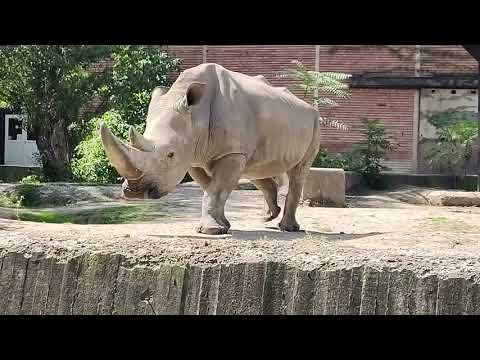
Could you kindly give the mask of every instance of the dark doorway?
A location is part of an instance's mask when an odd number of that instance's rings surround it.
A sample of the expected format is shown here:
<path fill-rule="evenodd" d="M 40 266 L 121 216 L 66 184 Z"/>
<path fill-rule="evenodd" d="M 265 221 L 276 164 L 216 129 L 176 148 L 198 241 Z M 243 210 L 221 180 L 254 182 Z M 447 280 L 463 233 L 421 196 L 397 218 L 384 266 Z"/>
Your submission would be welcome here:
<path fill-rule="evenodd" d="M 4 165 L 5 163 L 5 137 L 6 139 L 5 132 L 5 115 L 10 112 L 9 109 L 1 108 L 0 109 L 0 165 Z"/>

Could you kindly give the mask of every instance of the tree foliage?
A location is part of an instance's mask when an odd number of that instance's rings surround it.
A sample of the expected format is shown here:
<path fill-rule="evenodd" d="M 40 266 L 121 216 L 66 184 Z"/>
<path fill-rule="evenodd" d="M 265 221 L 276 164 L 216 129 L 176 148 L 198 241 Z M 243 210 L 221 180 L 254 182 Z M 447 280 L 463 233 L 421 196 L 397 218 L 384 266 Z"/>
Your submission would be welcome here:
<path fill-rule="evenodd" d="M 6 46 L 0 48 L 0 98 L 12 108 L 26 115 L 28 131 L 36 138 L 45 174 L 50 179 L 65 179 L 69 177 L 68 165 L 71 155 L 71 139 L 73 135 L 71 125 L 81 123 L 80 110 L 95 94 L 101 79 L 101 75 L 89 70 L 92 65 L 108 56 L 111 51 L 110 47 L 104 46 L 65 46 L 55 45 L 49 46 L 29 45 L 21 46 Z"/>
<path fill-rule="evenodd" d="M 111 77 L 102 90 L 110 100 L 111 107 L 120 113 L 124 121 L 130 124 L 144 124 L 145 119 L 150 99 L 151 93 L 156 86 L 167 86 L 171 84 L 171 80 L 169 77 L 173 72 L 178 71 L 181 63 L 181 59 L 172 57 L 166 52 L 154 46 L 127 45 L 117 47 L 112 55 L 113 61 Z"/>
<path fill-rule="evenodd" d="M 96 183 L 114 183 L 118 182 L 119 175 L 106 156 L 100 137 L 97 130 L 101 122 L 105 123 L 114 134 L 120 138 L 126 139 L 130 125 L 123 119 L 119 112 L 111 110 L 101 116 L 94 118 L 90 121 L 90 130 L 85 137 L 76 148 L 72 164 L 72 168 L 74 179 L 81 182 Z"/>
<path fill-rule="evenodd" d="M 428 122 L 434 126 L 439 129 L 447 128 L 456 124 L 463 124 L 471 126 L 477 126 L 478 119 L 478 115 L 476 112 L 466 111 L 446 111 L 448 112 L 443 112 L 433 115 L 428 118 Z"/>

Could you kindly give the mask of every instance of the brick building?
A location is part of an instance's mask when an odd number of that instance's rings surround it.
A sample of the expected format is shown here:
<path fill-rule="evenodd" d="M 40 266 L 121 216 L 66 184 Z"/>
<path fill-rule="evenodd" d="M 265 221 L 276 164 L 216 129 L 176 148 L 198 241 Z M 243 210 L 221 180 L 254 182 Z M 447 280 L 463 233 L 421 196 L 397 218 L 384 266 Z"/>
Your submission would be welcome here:
<path fill-rule="evenodd" d="M 313 70 L 346 72 L 354 75 L 351 82 L 352 92 L 351 99 L 340 102 L 340 107 L 329 110 L 329 114 L 351 126 L 353 130 L 347 133 L 332 129 L 323 129 L 322 144 L 329 152 L 342 152 L 348 150 L 354 142 L 359 141 L 360 133 L 354 129 L 364 117 L 382 119 L 390 133 L 400 145 L 399 150 L 390 156 L 386 164 L 396 172 L 431 173 L 423 158 L 425 145 L 434 141 L 436 134 L 427 121 L 428 116 L 436 112 L 454 109 L 478 111 L 478 84 L 479 64 L 462 46 L 444 46 L 416 45 L 397 46 L 393 45 L 347 45 L 343 46 L 307 45 L 291 45 L 207 46 L 197 45 L 195 46 L 167 46 L 168 51 L 184 60 L 183 69 L 207 62 L 219 63 L 229 69 L 252 75 L 264 75 L 272 84 L 280 86 L 289 85 L 287 80 L 277 79 L 275 75 L 278 71 L 292 67 L 291 60 L 298 60 Z M 471 168 L 475 169 L 476 159 L 472 159 Z"/>

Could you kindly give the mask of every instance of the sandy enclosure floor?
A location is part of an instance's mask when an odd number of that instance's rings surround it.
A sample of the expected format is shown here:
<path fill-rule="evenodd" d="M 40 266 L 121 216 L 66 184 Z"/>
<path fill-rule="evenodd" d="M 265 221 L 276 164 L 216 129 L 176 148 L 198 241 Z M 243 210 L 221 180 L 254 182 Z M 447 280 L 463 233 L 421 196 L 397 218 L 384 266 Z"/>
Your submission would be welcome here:
<path fill-rule="evenodd" d="M 348 197 L 348 208 L 327 208 L 300 206 L 298 212 L 298 220 L 305 233 L 283 233 L 275 228 L 281 216 L 269 223 L 262 223 L 261 215 L 264 204 L 263 196 L 260 191 L 235 190 L 227 203 L 226 214 L 232 225 L 230 233 L 222 236 L 208 236 L 195 233 L 194 228 L 200 217 L 202 192 L 196 184 L 181 184 L 176 191 L 159 200 L 167 204 L 166 210 L 173 216 L 146 223 L 111 225 L 90 225 L 46 224 L 0 219 L 0 247 L 20 246 L 28 239 L 30 248 L 35 243 L 66 249 L 119 250 L 136 255 L 150 256 L 188 253 L 198 257 L 200 253 L 207 254 L 201 259 L 208 260 L 208 256 L 254 258 L 268 254 L 285 255 L 301 253 L 307 256 L 321 252 L 323 248 L 334 248 L 338 253 L 355 251 L 372 257 L 374 253 L 383 254 L 420 253 L 435 256 L 466 256 L 471 259 L 480 257 L 480 208 L 436 207 L 406 204 L 381 193 L 362 196 Z"/>

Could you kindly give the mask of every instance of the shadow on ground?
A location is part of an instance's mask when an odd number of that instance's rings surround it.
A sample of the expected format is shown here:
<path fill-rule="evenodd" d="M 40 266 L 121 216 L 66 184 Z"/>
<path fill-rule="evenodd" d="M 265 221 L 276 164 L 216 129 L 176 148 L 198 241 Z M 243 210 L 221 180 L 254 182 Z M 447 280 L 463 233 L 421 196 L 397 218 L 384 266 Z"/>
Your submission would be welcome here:
<path fill-rule="evenodd" d="M 363 195 L 361 196 L 347 196 L 347 207 L 350 208 L 403 208 L 407 205 L 400 201 L 386 196 L 376 195 Z"/>
<path fill-rule="evenodd" d="M 230 230 L 228 234 L 222 235 L 207 235 L 203 234 L 183 235 L 155 234 L 147 234 L 150 236 L 164 238 L 179 238 L 203 240 L 208 239 L 229 239 L 243 241 L 249 241 L 262 240 L 266 241 L 270 240 L 281 241 L 289 241 L 302 239 L 311 237 L 329 241 L 344 241 L 369 237 L 384 234 L 379 232 L 373 232 L 360 234 L 329 233 L 313 231 L 287 232 L 276 231 L 273 229 L 271 230 Z"/>

